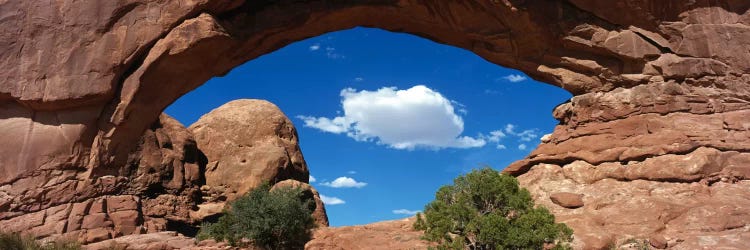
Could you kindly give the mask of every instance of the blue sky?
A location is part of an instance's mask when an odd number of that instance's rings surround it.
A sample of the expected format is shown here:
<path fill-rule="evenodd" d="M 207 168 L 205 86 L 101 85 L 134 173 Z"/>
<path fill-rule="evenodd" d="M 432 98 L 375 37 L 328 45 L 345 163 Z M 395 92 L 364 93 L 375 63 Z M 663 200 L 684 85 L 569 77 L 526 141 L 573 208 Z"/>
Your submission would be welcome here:
<path fill-rule="evenodd" d="M 331 226 L 354 225 L 407 217 L 433 199 L 435 191 L 457 176 L 477 167 L 488 165 L 499 170 L 528 154 L 539 142 L 540 137 L 552 131 L 557 122 L 551 117 L 552 108 L 572 97 L 562 89 L 530 79 L 523 73 L 492 64 L 466 50 L 440 44 L 411 35 L 366 28 L 357 28 L 326 34 L 295 43 L 237 67 L 226 76 L 215 78 L 184 96 L 167 108 L 166 112 L 188 126 L 204 114 L 229 101 L 242 98 L 266 99 L 278 105 L 297 127 L 301 148 L 315 181 L 311 183 L 325 198 Z"/>

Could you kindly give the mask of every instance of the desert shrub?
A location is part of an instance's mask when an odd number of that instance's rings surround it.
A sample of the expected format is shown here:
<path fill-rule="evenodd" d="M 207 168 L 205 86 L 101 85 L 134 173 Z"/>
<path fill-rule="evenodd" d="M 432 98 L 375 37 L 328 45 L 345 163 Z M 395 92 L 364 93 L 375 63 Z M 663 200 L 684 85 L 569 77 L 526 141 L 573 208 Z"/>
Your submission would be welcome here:
<path fill-rule="evenodd" d="M 199 232 L 198 239 L 214 238 L 219 241 L 225 240 L 234 246 L 242 246 L 251 243 L 256 246 L 268 249 L 301 249 L 310 238 L 311 230 L 315 225 L 314 220 L 311 214 L 315 207 L 312 200 L 304 198 L 302 191 L 298 188 L 284 187 L 275 189 L 271 192 L 269 185 L 265 184 L 257 188 L 233 202 L 216 223 L 204 224 Z"/>
<path fill-rule="evenodd" d="M 35 241 L 34 237 L 30 235 L 22 235 L 18 233 L 10 233 L 0 232 L 0 249 L 7 250 L 78 250 L 82 248 L 79 243 L 72 241 L 55 241 L 46 243 L 42 243 Z"/>
<path fill-rule="evenodd" d="M 423 220 L 419 214 L 414 228 L 425 231 L 424 238 L 429 241 L 438 242 L 437 249 L 541 249 L 552 246 L 556 249 L 567 249 L 572 238 L 572 230 L 564 224 L 556 223 L 554 216 L 545 207 L 535 207 L 529 192 L 525 189 L 520 187 L 516 178 L 498 172 L 490 168 L 483 168 L 458 177 L 454 181 L 453 185 L 442 186 L 437 192 L 435 200 L 426 205 Z"/>

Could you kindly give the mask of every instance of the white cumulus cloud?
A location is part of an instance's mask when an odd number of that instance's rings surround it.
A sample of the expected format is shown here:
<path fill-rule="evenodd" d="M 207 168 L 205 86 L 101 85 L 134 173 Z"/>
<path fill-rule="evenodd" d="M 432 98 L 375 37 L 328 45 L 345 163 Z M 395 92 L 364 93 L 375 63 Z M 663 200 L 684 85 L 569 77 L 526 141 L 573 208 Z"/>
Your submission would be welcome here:
<path fill-rule="evenodd" d="M 519 150 L 526 150 L 527 148 L 526 144 L 519 144 L 518 147 Z"/>
<path fill-rule="evenodd" d="M 309 183 L 312 183 L 316 181 L 315 177 L 311 175 L 309 177 Z"/>
<path fill-rule="evenodd" d="M 336 197 L 332 197 L 326 196 L 321 194 L 320 197 L 322 201 L 325 205 L 334 205 L 345 204 L 345 201 L 341 199 Z"/>
<path fill-rule="evenodd" d="M 457 114 L 452 101 L 446 98 L 441 94 L 423 85 L 418 85 L 408 89 L 400 90 L 394 87 L 385 87 L 375 91 L 357 90 L 350 88 L 342 90 L 340 94 L 342 98 L 343 116 L 331 118 L 306 116 L 296 116 L 305 122 L 304 126 L 318 129 L 327 132 L 338 134 L 344 133 L 348 136 L 359 141 L 373 141 L 397 149 L 412 149 L 421 147 L 437 149 L 444 148 L 464 148 L 481 147 L 486 144 L 485 138 L 478 137 L 462 136 L 464 125 L 463 119 Z"/>
<path fill-rule="evenodd" d="M 504 76 L 503 79 L 504 79 L 511 82 L 519 82 L 523 81 L 527 79 L 526 77 L 518 74 L 509 74 L 511 75 Z"/>
<path fill-rule="evenodd" d="M 392 210 L 393 213 L 396 214 L 410 215 L 414 215 L 422 211 L 420 210 L 414 210 L 402 209 L 398 209 L 396 210 Z"/>
<path fill-rule="evenodd" d="M 499 144 L 495 147 L 498 149 L 503 150 L 508 148 L 506 146 L 502 144 Z"/>
<path fill-rule="evenodd" d="M 343 176 L 344 177 L 339 177 L 333 181 L 331 182 L 324 182 L 320 184 L 326 186 L 327 186 L 335 188 L 361 188 L 367 185 L 367 183 L 363 182 L 359 182 L 354 179 L 349 177 Z"/>

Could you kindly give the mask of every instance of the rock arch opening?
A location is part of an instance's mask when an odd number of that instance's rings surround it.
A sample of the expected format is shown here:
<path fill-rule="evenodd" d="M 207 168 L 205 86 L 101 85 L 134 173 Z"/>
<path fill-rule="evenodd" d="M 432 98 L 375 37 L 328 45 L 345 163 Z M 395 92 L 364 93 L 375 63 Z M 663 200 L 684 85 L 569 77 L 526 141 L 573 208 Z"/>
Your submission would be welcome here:
<path fill-rule="evenodd" d="M 327 34 L 300 41 L 235 68 L 227 75 L 209 80 L 206 84 L 180 98 L 163 112 L 182 122 L 193 133 L 199 147 L 217 147 L 219 152 L 205 152 L 209 159 L 209 172 L 214 171 L 211 162 L 221 161 L 219 168 L 231 169 L 255 166 L 259 169 L 279 168 L 258 158 L 251 159 L 221 156 L 239 154 L 234 148 L 224 147 L 220 141 L 233 141 L 243 136 L 221 136 L 214 138 L 200 130 L 206 126 L 224 126 L 222 134 L 255 133 L 267 126 L 254 124 L 274 123 L 275 118 L 265 121 L 254 113 L 265 105 L 236 99 L 265 99 L 278 106 L 295 126 L 304 160 L 316 182 L 311 184 L 332 203 L 327 209 L 331 225 L 338 226 L 361 224 L 404 217 L 409 213 L 420 210 L 433 196 L 436 189 L 467 169 L 487 165 L 500 169 L 516 160 L 523 158 L 537 146 L 542 135 L 550 133 L 558 121 L 548 115 L 553 107 L 568 100 L 571 95 L 558 87 L 536 82 L 519 72 L 494 65 L 467 51 L 437 43 L 411 35 L 366 28 L 356 28 Z M 262 143 L 252 142 L 257 136 L 247 136 L 234 147 L 244 147 L 242 154 L 252 158 L 260 150 L 266 150 Z M 224 179 L 260 179 L 234 174 L 210 181 L 209 186 L 220 185 Z M 212 119 L 221 113 L 236 115 L 234 119 L 221 119 L 226 125 Z M 300 176 L 298 181 L 309 182 Z"/>
<path fill-rule="evenodd" d="M 332 31 L 362 26 L 414 34 L 442 43 L 466 49 L 498 65 L 519 69 L 534 78 L 564 88 L 574 95 L 571 102 L 557 107 L 552 113 L 561 123 L 550 138 L 525 159 L 510 165 L 506 172 L 543 181 L 548 175 L 565 181 L 542 188 L 536 199 L 546 201 L 551 189 L 585 192 L 583 211 L 558 208 L 553 212 L 571 221 L 580 245 L 601 247 L 623 235 L 638 237 L 659 236 L 665 247 L 677 244 L 687 248 L 743 247 L 748 240 L 726 242 L 726 237 L 749 237 L 736 229 L 749 223 L 748 200 L 735 194 L 748 192 L 749 133 L 748 116 L 750 99 L 750 53 L 746 49 L 750 40 L 749 2 L 737 0 L 699 1 L 608 1 L 563 0 L 549 1 L 441 1 L 377 0 L 352 3 L 321 1 L 261 1 L 127 2 L 46 2 L 11 0 L 0 3 L 0 13 L 6 13 L 0 32 L 2 81 L 0 85 L 0 135 L 11 147 L 0 148 L 0 221 L 10 230 L 35 232 L 41 235 L 77 234 L 89 241 L 133 232 L 142 202 L 133 194 L 125 167 L 141 135 L 170 103 L 214 76 L 222 74 L 242 63 L 299 40 Z M 638 204 L 631 200 L 618 200 L 585 185 L 615 181 L 617 190 L 640 190 L 630 184 L 653 191 Z M 607 215 L 602 209 L 617 214 L 647 214 L 661 217 L 623 217 L 610 223 L 593 218 Z M 79 222 L 100 220 L 106 226 L 87 228 Z M 675 199 L 686 190 L 692 194 L 689 204 Z M 707 226 L 714 241 L 697 240 Z M 649 207 L 648 211 L 627 212 L 636 207 Z"/>

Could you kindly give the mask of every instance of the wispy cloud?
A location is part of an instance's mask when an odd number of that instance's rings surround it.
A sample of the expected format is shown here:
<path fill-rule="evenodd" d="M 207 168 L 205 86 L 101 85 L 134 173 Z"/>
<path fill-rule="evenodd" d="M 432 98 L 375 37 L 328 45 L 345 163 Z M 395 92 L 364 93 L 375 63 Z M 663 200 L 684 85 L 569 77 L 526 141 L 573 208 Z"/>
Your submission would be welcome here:
<path fill-rule="evenodd" d="M 316 182 L 316 178 L 314 176 L 310 175 L 309 178 L 309 183 L 313 183 Z"/>
<path fill-rule="evenodd" d="M 527 79 L 526 77 L 518 74 L 512 74 L 502 77 L 504 79 L 511 82 L 519 82 L 523 81 Z"/>
<path fill-rule="evenodd" d="M 326 54 L 327 57 L 331 59 L 343 59 L 347 57 L 343 55 L 337 52 L 336 53 L 336 48 L 328 46 L 328 47 L 325 48 Z"/>
<path fill-rule="evenodd" d="M 316 51 L 320 49 L 321 47 L 319 43 L 315 43 L 317 44 L 314 44 L 310 46 L 309 45 L 309 50 L 312 51 Z"/>
<path fill-rule="evenodd" d="M 501 150 L 507 148 L 501 141 L 506 138 L 513 138 L 523 145 L 517 146 L 521 150 L 525 150 L 527 147 L 526 142 L 530 142 L 535 139 L 540 137 L 540 133 L 538 129 L 526 129 L 519 132 L 517 130 L 517 125 L 511 124 L 507 124 L 504 128 L 493 131 L 488 134 L 490 135 L 481 135 L 481 138 L 485 140 L 489 143 L 493 143 L 496 144 L 496 148 Z"/>
<path fill-rule="evenodd" d="M 490 142 L 496 143 L 500 141 L 500 139 L 505 138 L 506 136 L 506 135 L 503 131 L 499 130 L 494 130 L 496 131 L 491 131 L 489 136 L 486 136 L 486 140 Z"/>
<path fill-rule="evenodd" d="M 327 205 L 336 205 L 343 204 L 347 203 L 345 201 L 341 199 L 336 197 L 332 197 L 326 196 L 321 194 L 320 197 L 324 204 Z"/>
<path fill-rule="evenodd" d="M 346 172 L 351 175 L 357 174 L 357 171 L 355 171 L 351 170 L 351 171 Z"/>
<path fill-rule="evenodd" d="M 516 137 L 521 141 L 526 142 L 532 141 L 532 140 L 540 137 L 538 129 L 527 129 L 520 132 L 516 132 L 516 125 L 511 124 L 507 124 L 504 130 L 508 134 L 512 135 Z"/>
<path fill-rule="evenodd" d="M 354 79 L 356 82 L 360 82 L 364 81 L 364 78 L 363 77 L 357 77 Z"/>
<path fill-rule="evenodd" d="M 321 183 L 321 185 L 330 187 L 335 188 L 360 188 L 364 187 L 368 184 L 364 182 L 359 182 L 354 179 L 349 177 L 343 176 L 344 177 L 339 177 L 333 181 L 331 182 L 325 182 Z"/>
<path fill-rule="evenodd" d="M 392 210 L 392 213 L 397 214 L 410 215 L 414 215 L 420 212 L 421 212 L 421 210 L 417 210 L 399 209 L 395 209 L 397 210 Z"/>

